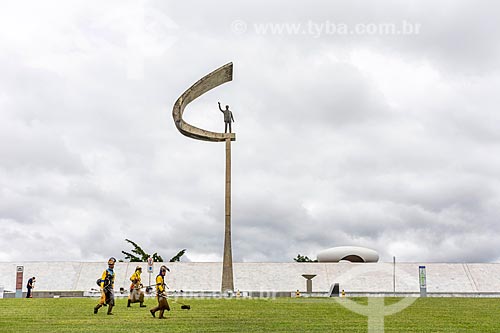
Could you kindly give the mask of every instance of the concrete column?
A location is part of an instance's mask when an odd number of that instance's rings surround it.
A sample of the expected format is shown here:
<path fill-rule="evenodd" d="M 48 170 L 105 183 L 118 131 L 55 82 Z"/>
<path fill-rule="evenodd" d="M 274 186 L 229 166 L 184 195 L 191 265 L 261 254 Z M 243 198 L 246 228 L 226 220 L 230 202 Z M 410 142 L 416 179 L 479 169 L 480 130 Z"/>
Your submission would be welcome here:
<path fill-rule="evenodd" d="M 225 186 L 225 226 L 224 249 L 223 261 L 222 282 L 221 291 L 225 292 L 229 290 L 234 292 L 233 273 L 232 255 L 231 236 L 231 138 L 226 138 L 225 142 L 226 144 L 226 163 Z"/>
<path fill-rule="evenodd" d="M 24 267 L 22 266 L 17 266 L 16 269 L 16 290 L 15 297 L 18 298 L 22 298 L 23 296 L 22 287 L 23 289 L 23 277 Z"/>
<path fill-rule="evenodd" d="M 200 96 L 214 88 L 233 80 L 233 64 L 229 63 L 206 75 L 195 83 L 189 88 L 178 98 L 173 107 L 172 114 L 175 125 L 181 134 L 194 139 L 215 142 L 226 142 L 226 177 L 225 206 L 225 225 L 224 248 L 222 274 L 222 281 L 221 292 L 229 290 L 234 291 L 231 242 L 231 159 L 230 142 L 236 140 L 235 133 L 219 133 L 206 130 L 193 126 L 184 121 L 182 117 L 186 106 Z"/>
<path fill-rule="evenodd" d="M 312 278 L 313 278 L 317 275 L 307 274 L 303 274 L 302 276 L 307 279 L 306 286 L 306 292 L 310 294 L 311 292 L 312 294 Z"/>

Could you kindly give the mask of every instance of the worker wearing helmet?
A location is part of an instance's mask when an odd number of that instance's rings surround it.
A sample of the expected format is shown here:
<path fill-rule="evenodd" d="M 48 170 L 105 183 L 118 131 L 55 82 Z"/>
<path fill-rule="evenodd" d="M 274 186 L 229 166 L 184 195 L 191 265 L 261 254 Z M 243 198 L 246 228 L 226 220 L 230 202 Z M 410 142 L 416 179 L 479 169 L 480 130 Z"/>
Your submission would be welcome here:
<path fill-rule="evenodd" d="M 130 288 L 130 293 L 129 295 L 127 307 L 131 307 L 131 303 L 135 303 L 139 302 L 140 303 L 140 307 L 145 307 L 147 306 L 143 304 L 144 300 L 144 293 L 141 289 L 143 286 L 141 282 L 141 278 L 142 268 L 138 265 L 135 270 L 135 271 L 130 278 L 131 283 Z"/>
<path fill-rule="evenodd" d="M 104 305 L 108 305 L 108 309 L 107 314 L 112 316 L 112 309 L 115 305 L 114 298 L 114 280 L 115 278 L 114 267 L 116 260 L 113 256 L 108 261 L 108 267 L 103 273 L 101 277 L 100 288 L 101 286 L 101 297 L 98 304 L 94 308 L 94 314 L 97 314 L 99 308 L 100 308 Z"/>
<path fill-rule="evenodd" d="M 167 301 L 165 277 L 167 271 L 170 271 L 166 266 L 162 265 L 159 273 L 156 279 L 156 290 L 157 296 L 158 306 L 150 310 L 153 317 L 155 317 L 155 312 L 160 311 L 159 319 L 166 319 L 164 316 L 164 310 L 170 311 L 169 305 Z"/>

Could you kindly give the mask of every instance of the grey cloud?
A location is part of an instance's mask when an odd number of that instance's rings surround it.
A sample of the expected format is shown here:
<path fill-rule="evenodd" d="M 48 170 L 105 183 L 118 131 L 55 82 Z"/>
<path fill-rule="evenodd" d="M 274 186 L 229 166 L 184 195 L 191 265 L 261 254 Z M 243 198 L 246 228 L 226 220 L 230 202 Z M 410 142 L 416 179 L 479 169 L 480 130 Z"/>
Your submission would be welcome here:
<path fill-rule="evenodd" d="M 499 232 L 496 220 L 499 211 L 497 114 L 498 48 L 495 39 L 494 3 L 451 2 L 375 3 L 322 1 L 309 6 L 299 2 L 198 3 L 195 11 L 192 3 L 148 2 L 147 48 L 137 60 L 145 65 L 142 79 L 128 77 L 129 58 L 138 54 L 127 46 L 127 39 L 136 27 L 124 18 L 134 13 L 127 6 L 114 15 L 108 12 L 116 3 L 74 8 L 65 20 L 44 11 L 32 24 L 49 23 L 38 34 L 17 24 L 0 34 L 0 45 L 5 52 L 0 57 L 0 154 L 0 220 L 8 236 L 0 255 L 1 260 L 101 260 L 128 248 L 125 238 L 131 238 L 145 248 L 167 257 L 186 247 L 189 259 L 221 258 L 224 215 L 224 145 L 191 140 L 178 134 L 171 118 L 171 107 L 178 96 L 201 76 L 227 62 L 235 63 L 234 81 L 220 87 L 189 105 L 185 117 L 200 127 L 220 131 L 223 126 L 216 102 L 228 103 L 235 112 L 237 140 L 233 145 L 233 252 L 236 261 L 290 261 L 299 253 L 313 257 L 321 249 L 338 245 L 361 245 L 379 250 L 383 260 L 430 261 L 495 261 L 500 255 L 493 247 Z M 312 36 L 234 34 L 229 27 L 236 18 L 252 23 L 331 21 L 350 23 L 399 22 L 404 19 L 422 24 L 418 36 Z M 390 72 L 393 59 L 412 69 L 425 64 L 433 76 L 428 85 L 399 74 L 384 88 L 373 74 Z M 388 68 L 373 73 L 356 63 L 355 52 L 363 50 L 368 61 L 377 56 L 388 60 Z M 162 25 L 157 18 L 167 16 L 176 26 Z M 27 43 L 28 37 L 39 36 L 42 42 Z M 18 247 L 21 234 L 28 252 Z M 162 49 L 149 50 L 152 41 Z M 396 102 L 390 95 L 402 91 Z"/>

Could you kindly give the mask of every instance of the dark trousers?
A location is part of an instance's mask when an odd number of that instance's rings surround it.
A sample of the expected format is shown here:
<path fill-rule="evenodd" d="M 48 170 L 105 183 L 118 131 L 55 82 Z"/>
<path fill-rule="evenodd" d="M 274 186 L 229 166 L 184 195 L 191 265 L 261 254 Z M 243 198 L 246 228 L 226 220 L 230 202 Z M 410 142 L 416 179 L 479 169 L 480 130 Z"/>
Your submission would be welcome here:
<path fill-rule="evenodd" d="M 32 298 L 32 290 L 31 292 L 32 288 L 26 288 L 28 289 L 27 293 L 26 298 Z"/>
<path fill-rule="evenodd" d="M 159 318 L 161 319 L 165 318 L 164 316 L 164 312 L 165 310 L 170 311 L 170 308 L 166 297 L 157 296 L 158 304 L 158 306 L 150 310 L 154 317 L 154 313 L 158 311 L 160 311 L 160 315 Z"/>

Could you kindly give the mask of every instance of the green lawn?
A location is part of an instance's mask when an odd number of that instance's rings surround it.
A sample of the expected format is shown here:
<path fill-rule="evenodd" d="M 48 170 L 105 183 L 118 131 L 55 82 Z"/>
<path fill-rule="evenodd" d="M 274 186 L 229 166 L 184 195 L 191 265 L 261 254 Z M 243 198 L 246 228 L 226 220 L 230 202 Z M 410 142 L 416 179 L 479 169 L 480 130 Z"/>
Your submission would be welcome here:
<path fill-rule="evenodd" d="M 60 298 L 58 299 L 0 299 L 0 332 L 37 332 L 202 332 L 367 332 L 368 326 L 367 317 L 353 313 L 332 299 L 322 298 L 232 299 L 191 299 L 182 301 L 191 305 L 191 310 L 181 310 L 179 304 L 171 302 L 172 311 L 166 314 L 170 319 L 162 320 L 152 318 L 148 309 L 156 304 L 153 299 L 147 299 L 148 308 L 139 308 L 137 303 L 130 308 L 126 308 L 126 299 L 117 299 L 117 305 L 113 310 L 115 316 L 106 316 L 106 308 L 101 308 L 97 315 L 93 315 L 93 307 L 98 300 L 87 298 Z M 500 299 L 475 298 L 426 298 L 418 300 L 409 307 L 399 313 L 385 317 L 385 332 L 500 332 Z M 356 298 L 356 302 L 366 305 L 369 301 L 365 298 Z M 386 305 L 396 302 L 400 299 L 385 298 Z"/>

